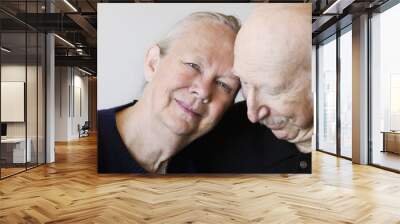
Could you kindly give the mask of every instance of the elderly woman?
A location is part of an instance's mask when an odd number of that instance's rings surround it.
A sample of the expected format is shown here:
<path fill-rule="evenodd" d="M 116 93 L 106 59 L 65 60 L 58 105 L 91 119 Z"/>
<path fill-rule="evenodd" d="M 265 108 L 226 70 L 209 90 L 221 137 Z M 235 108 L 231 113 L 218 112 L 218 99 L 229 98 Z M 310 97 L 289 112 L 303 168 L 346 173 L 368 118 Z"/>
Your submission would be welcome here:
<path fill-rule="evenodd" d="M 98 168 L 99 172 L 165 173 L 168 161 L 171 157 L 194 140 L 211 130 L 218 122 L 224 113 L 232 104 L 239 88 L 239 80 L 232 73 L 234 40 L 239 29 L 239 23 L 236 18 L 218 13 L 198 12 L 190 15 L 178 23 L 168 34 L 165 39 L 151 47 L 145 56 L 144 71 L 147 82 L 141 99 L 130 104 L 106 110 L 99 112 L 98 157 Z"/>

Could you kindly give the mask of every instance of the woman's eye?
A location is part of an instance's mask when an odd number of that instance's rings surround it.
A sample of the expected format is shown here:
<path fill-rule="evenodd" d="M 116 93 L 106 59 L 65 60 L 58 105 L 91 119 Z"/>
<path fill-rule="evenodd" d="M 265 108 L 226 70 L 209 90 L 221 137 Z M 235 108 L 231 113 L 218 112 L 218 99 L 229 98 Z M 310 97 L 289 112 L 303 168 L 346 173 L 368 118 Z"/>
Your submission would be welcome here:
<path fill-rule="evenodd" d="M 188 66 L 189 66 L 193 69 L 199 72 L 201 72 L 201 70 L 200 66 L 194 63 L 186 62 L 187 63 L 183 63 Z"/>
<path fill-rule="evenodd" d="M 233 89 L 227 84 L 221 81 L 216 80 L 218 81 L 216 81 L 217 86 L 221 87 L 226 93 L 231 93 Z"/>

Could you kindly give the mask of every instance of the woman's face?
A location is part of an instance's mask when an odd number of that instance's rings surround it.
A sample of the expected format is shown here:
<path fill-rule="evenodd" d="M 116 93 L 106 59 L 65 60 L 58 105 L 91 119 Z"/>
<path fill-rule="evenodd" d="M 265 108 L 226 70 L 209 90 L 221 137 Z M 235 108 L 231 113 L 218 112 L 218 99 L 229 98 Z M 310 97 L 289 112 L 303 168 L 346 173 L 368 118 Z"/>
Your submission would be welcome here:
<path fill-rule="evenodd" d="M 238 78 L 233 75 L 231 71 L 233 63 L 233 50 L 235 37 L 235 33 L 225 26 L 220 24 L 205 22 L 195 22 L 177 39 L 173 40 L 164 56 L 159 56 L 159 50 L 158 46 L 153 47 L 149 52 L 146 59 L 145 68 L 147 76 L 150 82 L 146 88 L 150 88 L 150 96 L 152 104 L 152 112 L 159 121 L 174 133 L 178 135 L 188 135 L 191 137 L 198 137 L 209 131 L 219 120 L 224 112 L 233 102 L 235 96 L 240 85 Z"/>

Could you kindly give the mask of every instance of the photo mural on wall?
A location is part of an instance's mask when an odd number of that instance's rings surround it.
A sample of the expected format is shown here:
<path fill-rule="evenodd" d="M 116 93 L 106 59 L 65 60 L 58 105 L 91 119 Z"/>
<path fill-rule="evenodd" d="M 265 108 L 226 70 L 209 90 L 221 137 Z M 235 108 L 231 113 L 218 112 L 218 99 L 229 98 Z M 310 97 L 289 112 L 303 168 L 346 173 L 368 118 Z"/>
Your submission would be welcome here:
<path fill-rule="evenodd" d="M 183 4 L 98 4 L 98 173 L 152 173 L 159 174 L 182 173 L 311 173 L 311 140 L 313 133 L 313 101 L 311 88 L 311 4 L 274 4 L 270 3 L 254 4 L 247 3 L 235 4 L 229 3 L 207 4 L 203 3 Z"/>

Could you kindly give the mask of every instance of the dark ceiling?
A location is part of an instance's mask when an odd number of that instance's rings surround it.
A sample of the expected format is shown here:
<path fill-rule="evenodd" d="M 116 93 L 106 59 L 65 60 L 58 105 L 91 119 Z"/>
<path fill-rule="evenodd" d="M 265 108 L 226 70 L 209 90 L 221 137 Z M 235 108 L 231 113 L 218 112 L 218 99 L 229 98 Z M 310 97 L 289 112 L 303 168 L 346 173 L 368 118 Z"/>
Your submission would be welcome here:
<path fill-rule="evenodd" d="M 25 49 L 17 46 L 25 46 L 25 39 L 23 38 L 25 31 L 54 32 L 60 37 L 74 45 L 74 47 L 59 38 L 55 38 L 56 52 L 56 65 L 82 66 L 96 72 L 97 42 L 97 3 L 172 2 L 178 1 L 141 1 L 127 0 L 123 1 L 111 0 L 47 0 L 47 5 L 45 0 L 0 0 L 0 26 L 2 34 L 3 43 L 7 42 L 9 47 L 12 47 L 16 54 L 20 53 L 23 54 Z M 308 2 L 313 4 L 313 18 L 311 22 L 313 26 L 313 42 L 314 44 L 330 35 L 339 27 L 337 21 L 341 20 L 341 27 L 351 22 L 351 17 L 356 16 L 361 13 L 379 6 L 388 0 L 340 0 L 337 11 L 326 13 L 328 8 L 335 4 L 335 0 L 295 0 L 289 1 L 271 0 L 269 1 L 235 1 L 238 2 L 248 2 L 297 3 Z M 31 52 L 37 46 L 28 37 L 27 53 Z M 193 2 L 232 2 L 230 1 L 213 1 L 190 1 Z"/>

